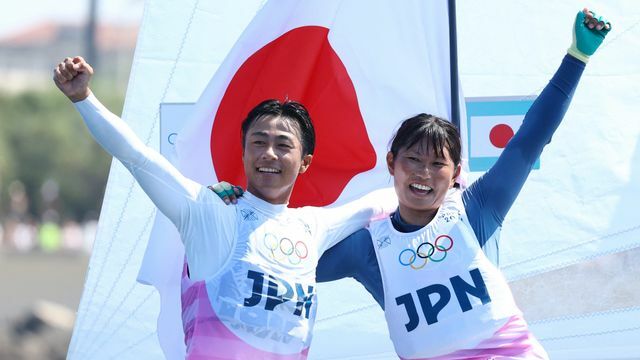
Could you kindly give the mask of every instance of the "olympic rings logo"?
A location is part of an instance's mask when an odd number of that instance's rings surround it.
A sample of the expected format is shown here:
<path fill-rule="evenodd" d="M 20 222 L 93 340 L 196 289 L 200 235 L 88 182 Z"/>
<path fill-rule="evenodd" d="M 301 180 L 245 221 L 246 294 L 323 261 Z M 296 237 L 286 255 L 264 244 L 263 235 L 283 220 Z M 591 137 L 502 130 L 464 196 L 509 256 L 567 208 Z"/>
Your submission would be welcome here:
<path fill-rule="evenodd" d="M 405 249 L 401 251 L 398 257 L 399 263 L 403 266 L 408 266 L 415 270 L 418 270 L 424 268 L 429 260 L 433 262 L 441 262 L 446 258 L 448 251 L 452 249 L 454 242 L 452 238 L 448 235 L 440 235 L 435 240 L 433 245 L 428 241 L 420 244 L 415 251 L 412 249 Z M 448 240 L 444 245 L 440 243 L 445 241 Z M 419 259 L 422 259 L 421 264 Z"/>
<path fill-rule="evenodd" d="M 301 263 L 303 259 L 307 258 L 309 253 L 306 244 L 301 241 L 294 242 L 288 238 L 282 238 L 278 239 L 274 234 L 266 234 L 264 237 L 264 246 L 270 251 L 272 258 L 280 262 L 286 259 L 292 265 L 297 265 Z"/>

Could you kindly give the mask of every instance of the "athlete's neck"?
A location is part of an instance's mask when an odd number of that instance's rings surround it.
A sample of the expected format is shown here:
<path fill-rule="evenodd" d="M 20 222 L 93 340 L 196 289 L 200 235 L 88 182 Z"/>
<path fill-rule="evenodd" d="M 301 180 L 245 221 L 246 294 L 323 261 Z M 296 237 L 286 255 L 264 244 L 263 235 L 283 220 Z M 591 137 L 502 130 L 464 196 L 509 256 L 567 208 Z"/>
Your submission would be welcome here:
<path fill-rule="evenodd" d="M 433 219 L 437 213 L 438 209 L 425 211 L 426 210 L 414 210 L 400 204 L 398 210 L 402 221 L 406 223 L 411 225 L 423 227 L 430 223 Z"/>
<path fill-rule="evenodd" d="M 293 189 L 293 184 L 289 188 L 273 190 L 275 189 L 260 189 L 248 183 L 247 187 L 247 191 L 251 192 L 254 196 L 260 199 L 273 205 L 288 205 Z"/>
<path fill-rule="evenodd" d="M 266 201 L 256 196 L 249 191 L 246 191 L 243 195 L 242 199 L 248 203 L 252 206 L 265 213 L 272 214 L 276 214 L 286 210 L 287 208 L 287 204 L 273 204 Z"/>

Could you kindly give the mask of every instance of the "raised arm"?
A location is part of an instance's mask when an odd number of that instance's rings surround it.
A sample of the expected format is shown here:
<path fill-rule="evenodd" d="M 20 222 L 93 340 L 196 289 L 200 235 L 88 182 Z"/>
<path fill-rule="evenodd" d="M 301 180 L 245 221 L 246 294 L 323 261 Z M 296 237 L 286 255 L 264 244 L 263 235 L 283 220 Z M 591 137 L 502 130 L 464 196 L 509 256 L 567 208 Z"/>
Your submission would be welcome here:
<path fill-rule="evenodd" d="M 506 215 L 524 184 L 536 159 L 540 156 L 544 147 L 550 142 L 553 134 L 564 117 L 587 61 L 601 43 L 610 29 L 610 24 L 596 18 L 595 14 L 586 9 L 578 13 L 574 25 L 574 40 L 558 70 L 527 113 L 520 128 L 509 142 L 494 166 L 463 193 L 463 199 L 468 217 L 482 246 L 501 225 Z"/>
<path fill-rule="evenodd" d="M 199 191 L 209 191 L 203 187 L 180 174 L 175 167 L 159 153 L 144 144 L 124 121 L 104 107 L 93 95 L 89 87 L 89 82 L 93 74 L 93 69 L 82 57 L 67 58 L 54 68 L 54 82 L 58 87 L 74 104 L 82 116 L 91 134 L 105 150 L 124 164 L 158 208 L 180 229 L 183 224 L 190 202 L 196 201 Z"/>

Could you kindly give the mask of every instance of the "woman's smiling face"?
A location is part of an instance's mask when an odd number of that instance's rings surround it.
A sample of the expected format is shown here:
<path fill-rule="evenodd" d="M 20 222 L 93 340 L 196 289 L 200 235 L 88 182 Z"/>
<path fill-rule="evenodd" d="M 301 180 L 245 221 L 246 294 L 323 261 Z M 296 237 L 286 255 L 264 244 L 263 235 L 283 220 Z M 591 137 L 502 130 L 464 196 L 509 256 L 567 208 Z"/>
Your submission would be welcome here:
<path fill-rule="evenodd" d="M 448 190 L 453 187 L 456 178 L 460 170 L 460 165 L 454 164 L 447 148 L 443 147 L 441 152 L 437 152 L 425 141 L 421 141 L 408 148 L 400 148 L 395 157 L 391 151 L 387 155 L 387 163 L 389 172 L 394 178 L 394 185 L 400 205 L 400 213 L 404 220 L 416 225 L 423 225 L 429 222 L 435 215 L 438 209 L 443 202 Z"/>

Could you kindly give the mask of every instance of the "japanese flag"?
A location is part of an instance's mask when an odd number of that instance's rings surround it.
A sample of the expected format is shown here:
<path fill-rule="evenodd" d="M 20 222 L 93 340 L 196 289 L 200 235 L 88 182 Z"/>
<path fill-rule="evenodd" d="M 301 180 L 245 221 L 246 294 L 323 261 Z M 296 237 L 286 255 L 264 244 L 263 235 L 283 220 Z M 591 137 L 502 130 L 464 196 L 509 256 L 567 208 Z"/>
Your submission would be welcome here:
<path fill-rule="evenodd" d="M 469 134 L 468 142 L 469 168 L 471 172 L 481 172 L 489 170 L 496 161 L 513 136 L 521 126 L 525 116 L 535 99 L 533 96 L 514 96 L 510 97 L 498 97 L 470 98 L 466 99 L 466 106 L 467 126 Z M 539 160 L 534 165 L 535 169 L 539 168 Z"/>
<path fill-rule="evenodd" d="M 450 106 L 449 50 L 447 1 L 317 1 L 289 1 L 269 1 L 254 18 L 208 85 L 196 105 L 193 118 L 179 137 L 177 146 L 181 168 L 186 175 L 204 184 L 213 183 L 218 179 L 245 186 L 241 163 L 240 124 L 250 109 L 266 98 L 297 100 L 308 108 L 316 130 L 317 142 L 312 167 L 297 180 L 289 206 L 313 205 L 322 206 L 354 198 L 379 187 L 390 185 L 385 156 L 391 135 L 402 120 L 422 112 L 449 118 Z"/>
<path fill-rule="evenodd" d="M 523 115 L 502 115 L 500 116 L 481 116 L 471 117 L 472 126 L 470 128 L 470 149 L 472 149 L 469 156 L 478 157 L 498 157 L 501 153 L 522 123 Z"/>

